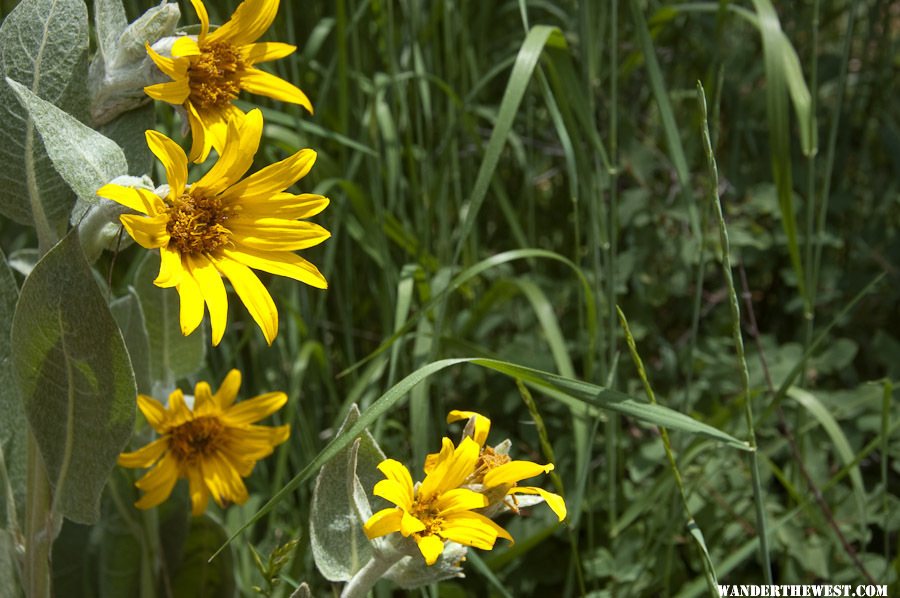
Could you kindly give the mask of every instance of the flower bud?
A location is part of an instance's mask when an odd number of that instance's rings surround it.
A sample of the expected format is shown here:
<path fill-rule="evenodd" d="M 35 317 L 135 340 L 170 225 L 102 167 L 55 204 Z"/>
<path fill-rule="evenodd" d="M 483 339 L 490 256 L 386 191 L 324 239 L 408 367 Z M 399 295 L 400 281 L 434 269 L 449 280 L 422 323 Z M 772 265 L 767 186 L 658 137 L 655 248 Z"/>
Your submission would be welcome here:
<path fill-rule="evenodd" d="M 143 87 L 164 81 L 165 77 L 159 72 L 147 55 L 145 44 L 156 45 L 163 39 L 173 35 L 180 16 L 180 10 L 177 4 L 164 1 L 158 6 L 150 9 L 125 29 L 113 45 L 101 39 L 99 48 L 90 66 L 89 75 L 89 86 L 91 97 L 91 116 L 95 127 L 110 122 L 121 114 L 150 101 L 143 91 Z"/>
<path fill-rule="evenodd" d="M 127 247 L 131 242 L 131 238 L 127 235 L 120 235 L 121 224 L 118 216 L 129 212 L 128 208 L 110 200 L 99 198 L 97 204 L 78 206 L 73 211 L 73 224 L 77 225 L 79 230 L 79 236 L 86 259 L 92 264 L 104 250 L 114 250 L 120 242 L 122 247 Z M 152 181 L 147 177 L 122 176 L 115 179 L 114 182 L 131 187 L 152 188 Z"/>

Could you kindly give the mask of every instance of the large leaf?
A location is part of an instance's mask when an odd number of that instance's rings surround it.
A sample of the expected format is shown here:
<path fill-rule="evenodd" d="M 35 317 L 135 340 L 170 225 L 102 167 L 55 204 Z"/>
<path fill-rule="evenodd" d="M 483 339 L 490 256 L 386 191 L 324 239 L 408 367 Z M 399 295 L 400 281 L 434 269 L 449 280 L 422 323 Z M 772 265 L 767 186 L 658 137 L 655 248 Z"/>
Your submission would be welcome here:
<path fill-rule="evenodd" d="M 356 505 L 360 498 L 370 495 L 373 487 L 383 476 L 377 471 L 377 465 L 386 458 L 377 443 L 368 431 L 363 431 L 354 443 L 346 447 L 320 469 L 313 492 L 310 520 L 310 534 L 311 546 L 316 565 L 322 575 L 330 581 L 347 581 L 371 558 L 372 552 L 371 544 L 363 532 L 361 517 L 370 513 L 360 513 Z M 338 432 L 339 436 L 359 419 L 359 409 L 353 404 Z"/>
<path fill-rule="evenodd" d="M 14 91 L 18 100 L 28 112 L 44 143 L 44 147 L 56 170 L 75 193 L 81 205 L 98 203 L 96 190 L 116 177 L 128 174 L 128 165 L 122 149 L 114 142 L 38 96 L 16 81 L 7 77 L 6 82 Z"/>
<path fill-rule="evenodd" d="M 0 528 L 11 528 L 11 520 L 15 515 L 16 504 L 21 504 L 25 491 L 26 463 L 26 428 L 24 411 L 12 373 L 11 362 L 13 353 L 10 338 L 13 316 L 18 296 L 17 284 L 1 250 L 0 252 L 0 414 L 0 453 L 5 467 L 6 481 L 0 475 Z M 11 498 L 12 504 L 6 503 Z"/>
<path fill-rule="evenodd" d="M 138 392 L 148 394 L 152 392 L 152 382 L 150 376 L 150 356 L 149 341 L 144 316 L 139 297 L 134 289 L 129 287 L 128 294 L 114 300 L 110 305 L 111 312 L 119 327 L 128 350 L 133 369 Z"/>
<path fill-rule="evenodd" d="M 44 100 L 69 111 L 85 107 L 84 88 L 86 80 L 88 36 L 87 11 L 83 0 L 22 0 L 11 12 L 0 27 L 0 75 L 13 79 Z M 61 178 L 54 170 L 26 110 L 15 99 L 12 89 L 3 83 L 0 87 L 0 186 L 0 213 L 22 224 L 38 223 L 39 228 L 59 228 L 65 223 L 74 198 Z"/>
<path fill-rule="evenodd" d="M 136 389 L 129 357 L 121 335 L 83 255 L 77 231 L 73 231 L 52 249 L 35 267 L 23 286 L 13 319 L 12 340 L 14 346 L 13 367 L 30 425 L 44 461 L 54 492 L 53 505 L 56 512 L 77 522 L 92 523 L 98 519 L 100 495 L 119 454 L 129 440 L 134 422 Z"/>
<path fill-rule="evenodd" d="M 224 540 L 227 536 L 223 528 L 209 517 L 205 516 L 191 519 L 191 529 L 184 548 L 184 555 L 180 566 L 172 579 L 172 590 L 175 598 L 228 598 L 235 595 L 235 589 L 233 557 L 230 551 L 217 560 L 210 562 L 209 557 Z"/>
<path fill-rule="evenodd" d="M 175 289 L 163 289 L 153 285 L 159 266 L 158 256 L 154 254 L 146 257 L 136 272 L 134 284 L 141 301 L 146 323 L 150 352 L 150 376 L 153 384 L 162 384 L 166 391 L 172 390 L 175 379 L 193 374 L 204 365 L 206 345 L 202 328 L 188 336 L 182 335 L 179 322 L 179 297 Z"/>

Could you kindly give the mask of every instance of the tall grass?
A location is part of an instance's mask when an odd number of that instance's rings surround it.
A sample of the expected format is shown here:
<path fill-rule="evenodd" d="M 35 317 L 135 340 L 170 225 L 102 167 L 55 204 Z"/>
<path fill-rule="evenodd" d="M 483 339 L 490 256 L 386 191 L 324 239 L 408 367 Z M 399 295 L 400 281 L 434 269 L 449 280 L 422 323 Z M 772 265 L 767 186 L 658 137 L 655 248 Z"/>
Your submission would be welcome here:
<path fill-rule="evenodd" d="M 320 156 L 303 189 L 331 196 L 333 205 L 318 219 L 334 236 L 309 254 L 330 281 L 325 293 L 277 279 L 267 281 L 282 312 L 282 331 L 271 350 L 252 342 L 255 326 L 240 309 L 231 315 L 235 331 L 209 357 L 204 379 L 219 379 L 232 366 L 244 370 L 246 391 L 285 389 L 293 437 L 249 479 L 255 500 L 224 515 L 225 527 L 233 533 L 320 454 L 352 402 L 365 409 L 411 372 L 447 357 L 491 358 L 548 371 L 641 397 L 649 379 L 657 401 L 744 439 L 750 412 L 756 450 L 751 459 L 712 440 L 673 430 L 666 435 L 613 412 L 572 404 L 491 370 L 468 366 L 442 369 L 397 401 L 371 427 L 387 454 L 414 463 L 438 443 L 448 409 L 474 409 L 492 417 L 495 438 L 511 437 L 523 458 L 552 451 L 571 514 L 564 530 L 538 512 L 509 522 L 517 545 L 474 557 L 466 577 L 424 592 L 429 596 L 498 595 L 690 596 L 708 592 L 707 579 L 727 583 L 844 583 L 897 583 L 898 408 L 891 386 L 872 382 L 900 377 L 897 268 L 900 252 L 900 112 L 890 90 L 900 28 L 895 3 L 878 0 L 814 2 L 503 1 L 437 0 L 433 2 L 338 0 L 331 2 L 283 2 L 270 37 L 299 45 L 295 58 L 273 63 L 279 74 L 306 89 L 317 110 L 313 118 L 290 106 L 263 102 L 267 125 L 259 165 L 308 146 Z M 307 580 L 321 596 L 330 588 L 316 573 L 306 539 L 311 483 L 296 483 L 233 543 L 237 584 L 247 596 L 262 581 L 247 547 L 266 552 L 294 537 L 301 540 L 274 596 L 287 596 L 291 584 Z M 722 216 L 711 218 L 710 179 L 695 83 L 706 86 Z M 745 371 L 734 364 L 734 345 L 751 332 L 736 303 L 747 294 L 759 341 L 746 344 Z M 30 242 L 30 233 L 3 221 L 0 239 L 7 256 Z M 617 304 L 627 316 L 642 375 L 633 367 L 616 314 Z M 132 248 L 116 258 L 114 284 L 125 288 L 136 253 Z M 746 288 L 724 284 L 718 260 L 746 270 Z M 227 19 L 237 0 L 207 3 L 213 23 Z M 155 3 L 126 0 L 131 18 Z M 162 127 L 175 133 L 180 125 L 161 110 Z M 815 402 L 790 399 L 800 386 Z M 818 129 L 828 141 L 815 158 Z M 813 411 L 818 404 L 840 434 Z M 181 2 L 183 14 L 193 20 L 190 2 Z M 720 241 L 720 223 L 731 243 Z"/>

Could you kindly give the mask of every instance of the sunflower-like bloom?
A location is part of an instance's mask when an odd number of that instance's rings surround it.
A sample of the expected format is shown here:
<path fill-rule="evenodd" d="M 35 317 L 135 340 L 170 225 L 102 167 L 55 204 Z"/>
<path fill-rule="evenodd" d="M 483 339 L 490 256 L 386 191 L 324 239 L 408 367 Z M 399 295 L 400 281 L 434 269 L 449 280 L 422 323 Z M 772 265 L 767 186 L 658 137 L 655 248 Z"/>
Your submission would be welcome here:
<path fill-rule="evenodd" d="M 235 399 L 241 383 L 241 373 L 237 370 L 231 370 L 216 393 L 212 393 L 209 384 L 201 381 L 195 385 L 193 408 L 188 407 L 181 389 L 172 392 L 166 407 L 152 397 L 138 395 L 138 406 L 148 422 L 160 437 L 137 451 L 120 454 L 118 464 L 130 468 L 151 468 L 135 485 L 145 493 L 135 504 L 138 508 L 147 509 L 157 506 L 169 497 L 177 480 L 181 478 L 188 478 L 193 514 L 198 516 L 205 511 L 210 495 L 221 508 L 230 503 L 243 504 L 248 498 L 247 490 L 241 478 L 249 476 L 257 461 L 270 455 L 275 447 L 289 437 L 289 425 L 270 427 L 252 424 L 280 409 L 288 400 L 283 392 L 272 392 L 235 404 Z"/>
<path fill-rule="evenodd" d="M 315 151 L 306 148 L 241 180 L 252 164 L 262 134 L 263 120 L 257 109 L 229 122 L 225 148 L 215 165 L 195 184 L 187 184 L 187 159 L 183 150 L 169 138 L 155 131 L 147 131 L 146 136 L 150 149 L 164 165 L 168 182 L 167 192 L 161 197 L 147 190 L 108 184 L 97 190 L 98 195 L 117 202 L 140 213 L 121 215 L 120 220 L 131 237 L 144 248 L 160 250 L 161 266 L 155 284 L 162 288 L 175 287 L 180 295 L 180 323 L 183 334 L 188 335 L 198 327 L 204 316 L 204 302 L 209 311 L 213 346 L 219 343 L 226 327 L 228 303 L 222 276 L 227 278 L 270 344 L 278 333 L 278 313 L 272 298 L 251 268 L 295 279 L 317 288 L 327 288 L 326 280 L 314 265 L 292 252 L 319 244 L 331 235 L 319 225 L 298 220 L 316 215 L 328 205 L 329 200 L 321 195 L 284 193 L 285 189 L 308 173 L 316 159 Z"/>
<path fill-rule="evenodd" d="M 394 459 L 385 459 L 377 468 L 387 477 L 375 485 L 374 493 L 397 506 L 376 512 L 363 526 L 369 540 L 398 531 L 404 537 L 412 537 L 428 565 L 433 565 L 444 550 L 444 541 L 449 541 L 486 550 L 492 549 L 498 536 L 513 541 L 508 532 L 486 517 L 472 511 L 489 505 L 486 496 L 468 489 L 459 488 L 478 460 L 479 446 L 468 437 L 456 448 L 449 439 L 444 437 L 440 461 L 418 487 L 414 487 L 409 470 Z"/>
<path fill-rule="evenodd" d="M 202 24 L 198 37 L 188 36 L 177 38 L 171 49 L 172 57 L 163 56 L 147 46 L 148 54 L 159 69 L 173 81 L 145 87 L 145 92 L 152 98 L 183 107 L 190 125 L 193 142 L 190 157 L 192 161 L 203 162 L 213 146 L 221 154 L 225 141 L 228 121 L 241 112 L 232 102 L 242 90 L 301 105 L 311 113 L 313 109 L 309 99 L 299 88 L 276 76 L 255 68 L 256 64 L 285 57 L 297 50 L 293 45 L 275 42 L 253 43 L 269 28 L 278 10 L 279 0 L 246 0 L 239 5 L 229 21 L 211 33 L 208 14 L 202 0 L 190 0 Z"/>
<path fill-rule="evenodd" d="M 564 499 L 560 496 L 538 487 L 518 486 L 518 482 L 554 470 L 553 464 L 542 465 L 524 460 L 512 460 L 507 453 L 511 444 L 508 440 L 495 447 L 486 444 L 491 425 L 490 419 L 476 412 L 455 410 L 448 413 L 447 424 L 468 419 L 462 438 L 472 440 L 480 449 L 476 463 L 460 485 L 478 490 L 486 496 L 490 506 L 504 504 L 514 511 L 518 510 L 515 495 L 537 495 L 546 502 L 561 522 L 566 517 L 567 511 Z M 425 469 L 426 473 L 435 470 L 440 464 L 441 459 L 445 458 L 443 454 L 431 454 L 426 457 Z M 512 496 L 513 503 L 505 503 L 507 496 Z"/>

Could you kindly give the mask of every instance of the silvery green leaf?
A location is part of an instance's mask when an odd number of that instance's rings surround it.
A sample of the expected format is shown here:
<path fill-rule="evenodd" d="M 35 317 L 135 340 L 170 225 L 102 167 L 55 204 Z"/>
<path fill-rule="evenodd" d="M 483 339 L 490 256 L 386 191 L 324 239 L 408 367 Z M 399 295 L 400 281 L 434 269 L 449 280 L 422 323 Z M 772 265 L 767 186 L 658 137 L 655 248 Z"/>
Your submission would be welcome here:
<path fill-rule="evenodd" d="M 152 392 L 152 383 L 150 377 L 150 356 L 149 341 L 144 316 L 139 297 L 133 287 L 129 287 L 127 294 L 112 301 L 110 305 L 110 310 L 120 329 L 133 367 L 136 384 L 139 393 L 148 394 Z"/>
<path fill-rule="evenodd" d="M 138 176 L 152 173 L 153 159 L 144 135 L 147 130 L 155 128 L 155 110 L 152 102 L 123 113 L 110 122 L 100 127 L 101 133 L 115 142 L 122 148 L 128 163 L 128 174 Z"/>
<path fill-rule="evenodd" d="M 132 369 L 122 337 L 82 252 L 77 230 L 73 230 L 41 259 L 23 285 L 12 324 L 13 368 L 28 420 L 48 473 L 53 491 L 53 512 L 80 523 L 93 523 L 98 520 L 100 496 L 118 455 L 130 438 L 134 424 L 136 390 Z"/>
<path fill-rule="evenodd" d="M 90 66 L 89 83 L 91 98 L 91 117 L 94 125 L 102 125 L 110 122 L 127 112 L 149 103 L 150 99 L 143 91 L 143 87 L 167 80 L 157 69 L 147 55 L 146 44 L 153 44 L 161 38 L 174 34 L 181 11 L 176 3 L 163 2 L 147 11 L 132 24 L 125 26 L 120 0 L 98 0 L 98 6 L 95 16 L 100 51 L 96 54 Z"/>
<path fill-rule="evenodd" d="M 5 82 L 12 87 L 19 101 L 28 112 L 43 140 L 45 149 L 57 171 L 69 185 L 82 203 L 97 203 L 96 190 L 116 177 L 127 174 L 128 166 L 123 152 L 119 146 L 98 132 L 88 127 L 47 101 L 43 100 L 18 82 L 7 78 Z"/>
<path fill-rule="evenodd" d="M 0 25 L 0 75 L 19 82 L 35 95 L 67 111 L 75 112 L 85 105 L 86 59 L 88 44 L 87 11 L 83 0 L 21 0 Z M 63 230 L 74 197 L 62 179 L 55 171 L 27 112 L 16 100 L 12 89 L 4 83 L 0 85 L 0 196 L 0 213 L 22 224 L 32 225 L 37 221 L 42 229 Z"/>
<path fill-rule="evenodd" d="M 179 317 L 179 297 L 177 291 L 172 288 L 165 289 L 157 287 L 153 284 L 159 269 L 159 257 L 156 251 L 146 257 L 136 271 L 134 285 L 140 299 L 145 318 L 150 347 L 150 376 L 153 386 L 152 396 L 166 396 L 174 387 L 175 379 L 191 375 L 204 366 L 206 352 L 205 330 L 203 326 L 188 337 L 181 334 Z"/>
<path fill-rule="evenodd" d="M 448 579 L 464 577 L 461 564 L 467 553 L 466 547 L 454 542 L 446 542 L 443 551 L 436 562 L 429 566 L 419 553 L 403 558 L 386 572 L 385 577 L 404 589 L 413 589 Z"/>
<path fill-rule="evenodd" d="M 322 467 L 315 482 L 311 507 L 310 524 L 310 541 L 316 566 L 324 577 L 332 581 L 347 581 L 372 557 L 372 546 L 362 529 L 365 513 L 372 513 L 366 497 L 370 495 L 373 487 L 383 477 L 375 467 L 386 458 L 369 432 L 363 431 L 352 444 L 340 452 Z M 359 409 L 353 404 L 338 432 L 338 436 L 355 423 L 359 416 Z"/>
<path fill-rule="evenodd" d="M 21 594 L 19 590 L 20 585 L 17 581 L 18 577 L 18 570 L 16 563 L 15 539 L 11 533 L 4 529 L 0 529 L 0 579 L 4 580 L 4 583 L 0 584 L 0 598 L 19 598 Z"/>
<path fill-rule="evenodd" d="M 13 354 L 13 347 L 11 343 L 11 327 L 19 292 L 13 273 L 8 266 L 4 255 L 0 250 L 0 415 L 0 453 L 2 457 L 5 474 L 0 481 L 0 528 L 13 529 L 17 516 L 16 507 L 24 505 L 26 478 L 26 422 L 22 403 L 12 373 L 11 363 Z"/>

